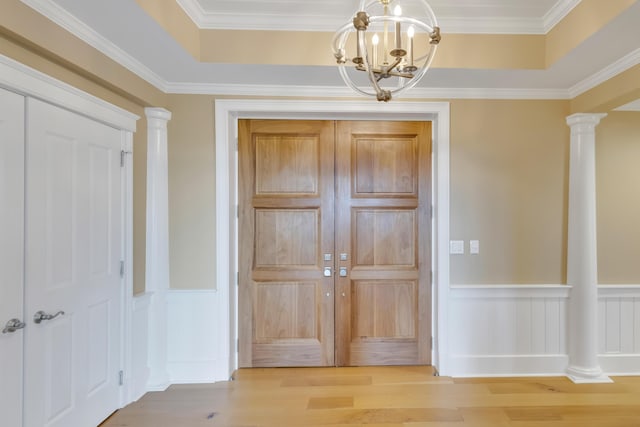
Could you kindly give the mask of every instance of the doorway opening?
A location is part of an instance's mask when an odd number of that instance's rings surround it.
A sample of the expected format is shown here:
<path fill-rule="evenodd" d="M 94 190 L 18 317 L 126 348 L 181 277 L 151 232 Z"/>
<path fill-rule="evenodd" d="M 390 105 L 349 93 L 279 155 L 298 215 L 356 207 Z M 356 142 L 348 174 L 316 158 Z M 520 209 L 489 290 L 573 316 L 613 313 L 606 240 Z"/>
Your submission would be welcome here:
<path fill-rule="evenodd" d="M 286 119 L 431 121 L 433 125 L 432 178 L 432 199 L 433 209 L 432 248 L 433 284 L 432 333 L 434 340 L 432 355 L 432 363 L 442 374 L 447 372 L 448 344 L 446 335 L 448 310 L 449 274 L 448 242 L 449 236 L 449 104 L 445 102 L 399 102 L 383 105 L 354 101 L 235 100 L 215 100 L 216 150 L 216 201 L 218 206 L 216 215 L 217 267 L 217 291 L 221 300 L 229 302 L 219 314 L 219 334 L 227 345 L 220 351 L 229 355 L 225 370 L 230 375 L 238 366 L 237 354 L 238 342 L 238 321 L 236 277 L 238 265 L 237 222 L 236 218 L 237 206 L 238 176 L 236 148 L 238 124 L 238 119 Z"/>

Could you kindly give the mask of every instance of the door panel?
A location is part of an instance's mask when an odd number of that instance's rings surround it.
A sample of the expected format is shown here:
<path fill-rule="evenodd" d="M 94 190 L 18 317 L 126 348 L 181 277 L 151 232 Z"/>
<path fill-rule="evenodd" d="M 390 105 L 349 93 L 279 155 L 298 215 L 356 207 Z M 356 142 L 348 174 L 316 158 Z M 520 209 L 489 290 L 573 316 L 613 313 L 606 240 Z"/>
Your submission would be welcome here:
<path fill-rule="evenodd" d="M 430 220 L 428 207 L 430 203 L 430 123 L 414 122 L 339 122 L 337 126 L 336 170 L 337 182 L 336 209 L 336 251 L 347 255 L 346 260 L 340 260 L 339 266 L 346 269 L 348 275 L 337 277 L 336 321 L 337 365 L 430 364 Z"/>
<path fill-rule="evenodd" d="M 118 373 L 120 364 L 119 334 L 121 317 L 119 263 L 121 255 L 121 175 L 119 157 L 121 141 L 117 130 L 31 98 L 28 102 L 26 254 L 26 314 L 31 319 L 39 309 L 51 315 L 64 311 L 58 317 L 37 324 L 30 320 L 25 342 L 25 426 L 50 426 L 97 425 L 118 407 L 119 399 Z"/>
<path fill-rule="evenodd" d="M 2 277 L 0 284 L 0 330 L 4 328 L 7 322 L 14 318 L 25 321 L 23 311 L 24 227 L 24 97 L 0 88 L 0 270 Z M 22 426 L 22 382 L 23 346 L 24 328 L 14 332 L 0 333 L 0 410 L 3 426 Z"/>
<path fill-rule="evenodd" d="M 239 121 L 239 304 L 240 366 L 296 366 L 430 364 L 430 217 L 430 124 L 414 122 L 355 122 L 251 121 Z"/>
<path fill-rule="evenodd" d="M 239 121 L 239 238 L 239 367 L 262 366 L 326 366 L 334 364 L 333 297 L 333 275 L 324 277 L 324 267 L 333 265 L 332 261 L 324 261 L 324 254 L 333 252 L 333 133 L 333 123 L 309 121 L 284 122 L 267 121 Z"/>

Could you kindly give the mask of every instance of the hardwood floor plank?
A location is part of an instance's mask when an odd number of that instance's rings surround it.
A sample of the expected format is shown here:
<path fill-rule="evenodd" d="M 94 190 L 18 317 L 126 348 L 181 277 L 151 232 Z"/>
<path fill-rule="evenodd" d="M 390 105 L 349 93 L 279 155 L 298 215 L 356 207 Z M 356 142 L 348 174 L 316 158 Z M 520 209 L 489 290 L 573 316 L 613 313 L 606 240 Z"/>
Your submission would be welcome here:
<path fill-rule="evenodd" d="M 422 367 L 364 367 L 360 368 L 326 368 L 262 369 L 240 370 L 234 374 L 234 381 L 211 384 L 174 385 L 164 392 L 148 393 L 138 401 L 117 412 L 101 426 L 106 427 L 411 427 L 640 427 L 640 377 L 617 377 L 614 384 L 575 384 L 563 377 L 511 378 L 473 378 L 467 379 L 430 376 L 433 372 Z"/>

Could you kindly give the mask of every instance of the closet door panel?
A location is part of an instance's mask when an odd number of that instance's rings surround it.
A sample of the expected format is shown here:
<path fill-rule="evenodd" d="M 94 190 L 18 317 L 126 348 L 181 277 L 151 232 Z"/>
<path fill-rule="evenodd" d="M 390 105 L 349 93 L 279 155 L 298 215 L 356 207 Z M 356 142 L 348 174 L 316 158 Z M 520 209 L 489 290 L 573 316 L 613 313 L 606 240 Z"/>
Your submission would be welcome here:
<path fill-rule="evenodd" d="M 121 257 L 121 209 L 120 132 L 89 119 L 42 102 L 29 99 L 27 119 L 26 264 L 26 315 L 31 319 L 25 345 L 25 425 L 51 427 L 97 425 L 118 407 L 119 397 L 118 372 L 120 368 L 120 325 L 121 313 L 119 264 Z M 54 317 L 35 324 L 34 316 L 40 311 Z"/>
<path fill-rule="evenodd" d="M 14 319 L 24 321 L 23 308 L 23 284 L 24 253 L 23 249 L 24 213 L 24 97 L 0 88 L 0 278 L 0 329 L 4 329 L 9 320 Z M 13 332 L 6 328 L 4 333 L 0 333 L 0 404 L 1 424 L 9 426 L 22 426 L 22 374 L 24 329 L 18 329 Z"/>

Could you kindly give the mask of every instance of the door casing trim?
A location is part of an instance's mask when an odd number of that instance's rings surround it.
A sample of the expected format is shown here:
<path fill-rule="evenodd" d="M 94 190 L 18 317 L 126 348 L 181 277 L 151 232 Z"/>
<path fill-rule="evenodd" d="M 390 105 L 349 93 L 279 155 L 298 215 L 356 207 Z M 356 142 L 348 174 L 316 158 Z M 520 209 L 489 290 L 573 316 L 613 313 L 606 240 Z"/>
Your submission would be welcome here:
<path fill-rule="evenodd" d="M 335 100 L 319 101 L 307 100 L 243 99 L 216 99 L 215 104 L 216 205 L 216 288 L 222 303 L 217 326 L 217 336 L 221 337 L 220 354 L 228 354 L 226 373 L 230 376 L 237 367 L 237 262 L 237 165 L 238 119 L 296 119 L 319 120 L 376 120 L 433 121 L 432 150 L 433 181 L 432 196 L 433 212 L 432 231 L 433 304 L 432 310 L 433 364 L 443 376 L 448 374 L 448 307 L 450 278 L 449 263 L 449 215 L 450 104 L 446 102 L 395 102 L 385 104 L 368 101 Z"/>

